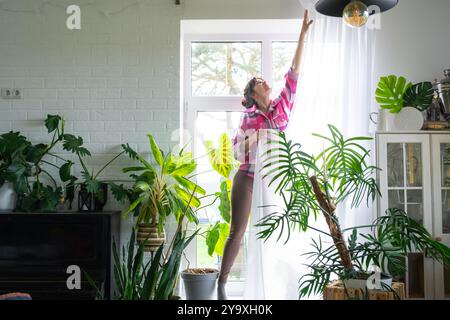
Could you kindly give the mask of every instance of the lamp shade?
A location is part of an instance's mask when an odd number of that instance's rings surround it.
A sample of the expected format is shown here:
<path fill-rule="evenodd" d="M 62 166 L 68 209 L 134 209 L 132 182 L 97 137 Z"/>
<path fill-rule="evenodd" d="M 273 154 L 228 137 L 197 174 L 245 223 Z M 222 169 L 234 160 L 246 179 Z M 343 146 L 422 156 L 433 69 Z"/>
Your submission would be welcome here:
<path fill-rule="evenodd" d="M 329 16 L 338 17 L 342 17 L 343 12 L 346 5 L 352 1 L 350 0 L 319 0 L 315 6 L 316 10 L 320 13 Z M 369 7 L 373 5 L 380 7 L 380 12 L 384 12 L 391 9 L 397 5 L 400 0 L 359 0 Z"/>

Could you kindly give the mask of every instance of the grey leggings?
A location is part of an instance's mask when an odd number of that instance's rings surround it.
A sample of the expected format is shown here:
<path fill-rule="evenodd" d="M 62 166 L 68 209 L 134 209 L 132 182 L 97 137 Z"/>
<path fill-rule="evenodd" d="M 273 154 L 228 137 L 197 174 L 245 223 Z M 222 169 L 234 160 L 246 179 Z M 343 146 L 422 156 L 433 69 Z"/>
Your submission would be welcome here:
<path fill-rule="evenodd" d="M 223 283 L 227 281 L 228 276 L 235 259 L 239 252 L 241 242 L 246 230 L 251 209 L 253 186 L 253 178 L 247 175 L 242 171 L 238 171 L 234 177 L 231 193 L 231 221 L 230 232 L 224 248 L 224 250 L 219 279 L 219 282 Z"/>

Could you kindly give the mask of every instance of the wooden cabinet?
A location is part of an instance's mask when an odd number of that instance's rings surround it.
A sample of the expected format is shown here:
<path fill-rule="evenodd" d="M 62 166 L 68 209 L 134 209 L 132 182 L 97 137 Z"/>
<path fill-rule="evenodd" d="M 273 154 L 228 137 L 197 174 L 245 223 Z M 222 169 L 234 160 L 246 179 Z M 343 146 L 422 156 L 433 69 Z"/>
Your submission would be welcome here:
<path fill-rule="evenodd" d="M 19 292 L 29 293 L 34 300 L 47 299 L 51 300 L 60 299 L 70 300 L 75 299 L 93 299 L 96 293 L 83 273 L 87 272 L 96 283 L 98 287 L 103 287 L 106 299 L 112 295 L 113 277 L 111 247 L 113 238 L 119 243 L 120 212 L 100 212 L 80 213 L 76 212 L 54 213 L 0 213 L 0 293 Z M 81 277 L 79 288 L 70 288 L 67 284 L 71 265 L 79 268 Z"/>
<path fill-rule="evenodd" d="M 378 175 L 378 180 L 382 196 L 378 199 L 377 206 L 378 214 L 383 215 L 386 209 L 395 207 L 405 210 L 409 216 L 425 226 L 430 233 L 437 239 L 450 247 L 450 132 L 434 132 L 420 131 L 422 132 L 376 133 L 377 165 L 381 170 Z M 411 299 L 450 299 L 450 272 L 438 263 L 420 253 L 413 253 L 408 256 L 406 263 L 407 271 L 403 279 L 406 283 L 406 289 L 407 297 Z"/>

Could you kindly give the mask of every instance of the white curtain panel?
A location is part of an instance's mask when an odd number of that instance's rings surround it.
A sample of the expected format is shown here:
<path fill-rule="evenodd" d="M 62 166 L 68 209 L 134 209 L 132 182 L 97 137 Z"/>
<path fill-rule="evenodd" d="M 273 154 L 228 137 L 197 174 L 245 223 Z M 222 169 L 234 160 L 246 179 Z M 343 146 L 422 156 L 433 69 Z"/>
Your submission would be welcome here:
<path fill-rule="evenodd" d="M 370 123 L 369 116 L 373 99 L 372 85 L 375 39 L 375 31 L 365 27 L 356 29 L 344 25 L 342 19 L 327 17 L 316 13 L 313 6 L 316 1 L 312 0 L 306 1 L 300 0 L 304 8 L 309 8 L 314 23 L 308 37 L 297 92 L 297 101 L 287 132 L 288 138 L 300 143 L 307 152 L 317 154 L 323 149 L 322 141 L 310 134 L 315 133 L 328 134 L 327 124 L 334 124 L 346 137 L 365 135 L 370 135 Z M 266 206 L 282 204 L 280 197 L 274 193 L 275 186 L 268 187 L 269 177 L 263 180 L 260 174 L 255 174 L 252 210 L 249 226 L 249 236 L 244 295 L 244 299 L 298 299 L 299 278 L 308 272 L 308 268 L 304 266 L 305 260 L 302 254 L 311 250 L 311 238 L 317 236 L 317 232 L 311 231 L 304 232 L 294 231 L 286 245 L 284 236 L 277 242 L 277 234 L 265 242 L 257 238 L 257 233 L 262 230 L 254 225 L 264 217 L 274 211 L 274 207 Z M 374 220 L 374 205 L 367 207 L 363 204 L 360 208 L 351 210 L 346 204 L 337 209 L 343 227 L 366 224 Z M 323 217 L 319 216 L 315 222 L 313 216 L 308 224 L 323 230 L 328 230 Z M 322 235 L 322 241 L 329 244 L 331 240 Z M 314 296 L 309 299 L 318 299 L 322 296 Z M 373 149 L 373 143 L 366 146 Z M 260 167 L 259 160 L 256 169 Z"/>

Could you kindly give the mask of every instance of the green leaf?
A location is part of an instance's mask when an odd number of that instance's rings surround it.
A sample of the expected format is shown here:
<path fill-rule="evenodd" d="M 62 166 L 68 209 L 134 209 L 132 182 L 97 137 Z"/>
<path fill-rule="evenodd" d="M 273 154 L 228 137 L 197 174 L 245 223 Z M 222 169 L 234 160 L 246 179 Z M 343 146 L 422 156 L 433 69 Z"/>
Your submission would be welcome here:
<path fill-rule="evenodd" d="M 91 155 L 90 151 L 83 147 L 82 148 L 83 142 L 83 141 L 82 137 L 75 137 L 74 135 L 70 134 L 65 134 L 63 137 L 64 140 L 63 145 L 63 149 L 77 154 L 81 157 L 87 156 L 91 156 Z"/>
<path fill-rule="evenodd" d="M 146 167 L 138 166 L 135 166 L 131 167 L 127 167 L 122 169 L 123 174 L 124 173 L 131 172 L 137 172 L 146 170 Z"/>
<path fill-rule="evenodd" d="M 72 176 L 71 175 L 71 169 L 74 163 L 72 161 L 68 161 L 62 165 L 59 170 L 59 174 L 62 182 L 66 182 L 70 180 Z"/>
<path fill-rule="evenodd" d="M 126 154 L 132 159 L 135 160 L 137 159 L 137 155 L 138 155 L 136 151 L 130 147 L 128 143 L 127 144 L 123 144 L 121 145 Z"/>
<path fill-rule="evenodd" d="M 198 198 L 192 195 L 192 194 L 177 186 L 175 186 L 175 190 L 180 198 L 185 204 L 190 206 L 191 207 L 199 207 L 201 203 L 200 202 Z"/>
<path fill-rule="evenodd" d="M 36 164 L 40 161 L 46 152 L 47 150 L 47 145 L 43 144 L 38 144 L 34 146 L 30 146 L 25 150 L 26 156 L 26 160 L 29 162 Z"/>
<path fill-rule="evenodd" d="M 208 156 L 210 163 L 216 172 L 228 179 L 230 174 L 233 167 L 234 159 L 232 142 L 228 135 L 224 133 L 219 138 L 219 145 L 216 150 L 212 141 L 205 141 L 205 146 Z"/>
<path fill-rule="evenodd" d="M 146 196 L 141 196 L 135 200 L 128 208 L 128 209 L 124 211 L 123 216 L 123 218 L 126 218 L 130 212 L 131 212 L 142 202 L 145 197 Z"/>
<path fill-rule="evenodd" d="M 88 192 L 96 194 L 99 191 L 100 187 L 100 182 L 92 177 L 88 172 L 83 171 L 82 174 L 82 175 L 84 179 L 84 183 Z"/>
<path fill-rule="evenodd" d="M 421 111 L 424 111 L 431 105 L 435 90 L 434 92 L 433 86 L 431 82 L 422 82 L 414 85 L 406 90 L 403 97 L 404 98 L 405 106 L 410 106 L 416 108 Z"/>
<path fill-rule="evenodd" d="M 398 79 L 395 75 L 391 75 L 387 77 L 381 77 L 378 86 L 376 90 L 376 100 L 380 105 L 381 108 L 390 110 L 391 113 L 399 113 L 404 105 L 404 101 L 403 96 L 406 90 L 412 86 L 412 83 L 407 83 L 406 78 L 402 77 L 398 77 Z"/>
<path fill-rule="evenodd" d="M 123 184 L 118 185 L 115 183 L 109 183 L 110 189 L 113 196 L 118 202 L 123 203 L 128 199 L 128 191 L 124 186 Z"/>
<path fill-rule="evenodd" d="M 187 190 L 192 191 L 199 194 L 204 195 L 206 194 L 206 192 L 203 188 L 191 181 L 183 177 L 179 176 L 174 176 L 175 180 L 182 186 L 187 189 Z"/>
<path fill-rule="evenodd" d="M 231 201 L 230 197 L 231 189 L 231 184 L 232 184 L 230 180 L 226 180 L 221 183 L 220 188 L 219 198 L 220 202 L 218 208 L 220 212 L 222 218 L 228 223 L 230 223 L 231 219 Z"/>
<path fill-rule="evenodd" d="M 222 257 L 224 249 L 230 230 L 230 225 L 227 223 L 219 223 L 218 229 L 219 233 L 219 237 L 215 247 L 215 253 Z"/>
<path fill-rule="evenodd" d="M 63 119 L 58 115 L 47 115 L 47 117 L 45 121 L 45 125 L 48 130 L 48 133 L 50 133 L 54 131 L 58 128 L 59 122 Z"/>
<path fill-rule="evenodd" d="M 164 158 L 161 151 L 157 145 L 152 135 L 150 133 L 148 136 L 151 150 L 155 160 L 161 167 L 163 166 Z"/>
<path fill-rule="evenodd" d="M 216 245 L 219 239 L 219 225 L 217 222 L 214 226 L 207 230 L 206 237 L 206 243 L 208 250 L 208 255 L 212 257 L 215 251 Z"/>

